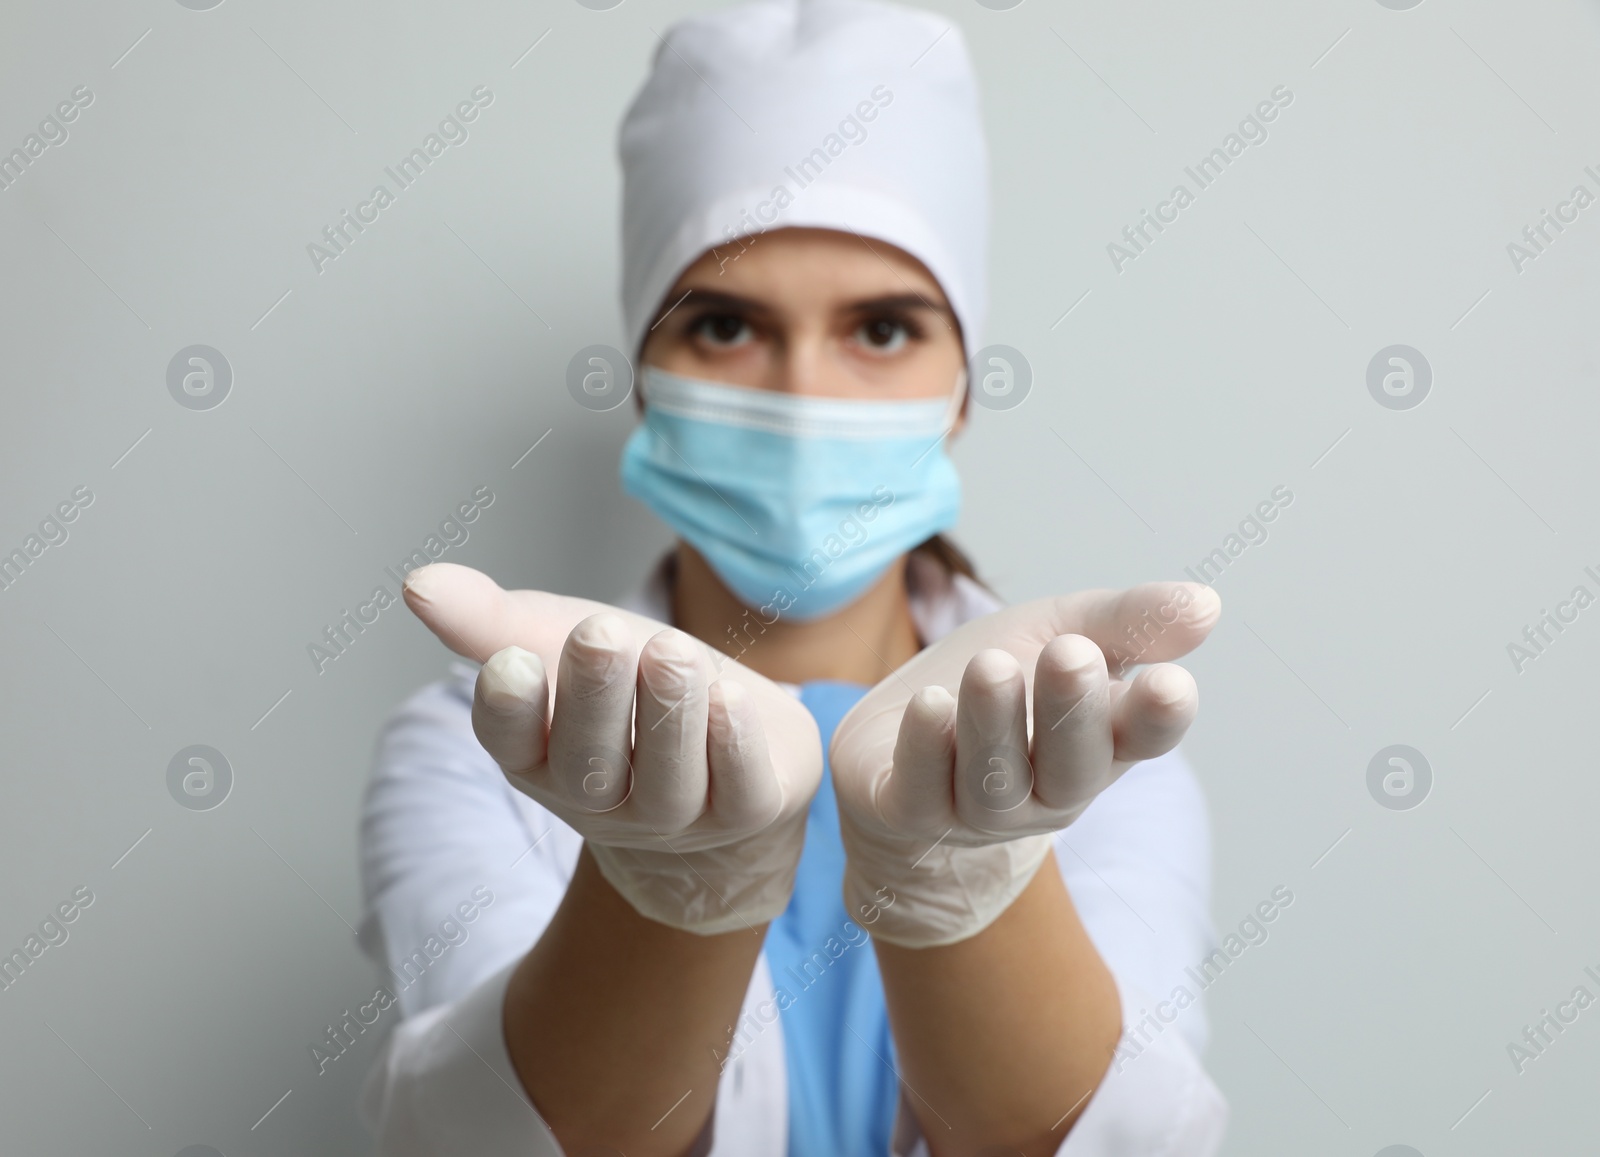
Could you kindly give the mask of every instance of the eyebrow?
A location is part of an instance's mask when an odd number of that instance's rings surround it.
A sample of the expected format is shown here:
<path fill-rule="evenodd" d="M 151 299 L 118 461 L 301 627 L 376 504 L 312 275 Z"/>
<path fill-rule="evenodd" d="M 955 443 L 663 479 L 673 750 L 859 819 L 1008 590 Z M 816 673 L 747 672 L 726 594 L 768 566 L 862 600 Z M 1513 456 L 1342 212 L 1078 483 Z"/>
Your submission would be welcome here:
<path fill-rule="evenodd" d="M 885 295 L 855 302 L 849 308 L 856 310 L 883 309 L 887 310 L 902 309 L 923 309 L 948 316 L 954 316 L 948 304 L 933 300 L 919 293 L 908 292 L 897 294 Z"/>
<path fill-rule="evenodd" d="M 687 304 L 692 307 L 719 307 L 730 311 L 756 315 L 771 315 L 770 307 L 756 299 L 711 289 L 690 288 L 673 302 L 652 322 L 650 329 L 654 329 L 681 305 Z M 874 310 L 929 310 L 947 318 L 953 317 L 953 312 L 949 306 L 914 292 L 883 295 L 850 302 L 845 308 L 856 313 Z"/>

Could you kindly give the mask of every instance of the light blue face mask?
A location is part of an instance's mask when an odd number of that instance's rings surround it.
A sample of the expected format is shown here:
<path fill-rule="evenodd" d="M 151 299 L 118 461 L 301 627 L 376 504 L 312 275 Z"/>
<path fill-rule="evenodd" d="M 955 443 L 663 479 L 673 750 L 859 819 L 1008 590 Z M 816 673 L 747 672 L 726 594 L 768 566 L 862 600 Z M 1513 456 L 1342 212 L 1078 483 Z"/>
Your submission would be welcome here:
<path fill-rule="evenodd" d="M 690 379 L 646 366 L 640 378 L 646 417 L 626 444 L 620 465 L 624 489 L 646 505 L 703 556 L 733 593 L 770 623 L 776 615 L 803 622 L 827 615 L 859 598 L 901 554 L 957 521 L 961 484 L 943 444 L 961 404 L 964 379 L 953 397 L 922 401 L 879 401 L 801 396 Z"/>

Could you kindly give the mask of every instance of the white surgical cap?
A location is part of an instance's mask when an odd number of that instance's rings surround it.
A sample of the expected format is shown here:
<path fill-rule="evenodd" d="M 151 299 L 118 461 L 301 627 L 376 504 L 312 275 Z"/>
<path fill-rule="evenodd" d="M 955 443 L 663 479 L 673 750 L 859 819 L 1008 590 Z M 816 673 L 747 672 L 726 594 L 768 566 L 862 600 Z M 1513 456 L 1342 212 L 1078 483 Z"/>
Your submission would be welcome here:
<path fill-rule="evenodd" d="M 730 258 L 740 250 L 734 239 L 789 225 L 830 228 L 888 242 L 918 258 L 938 281 L 960 322 L 969 356 L 977 346 L 985 311 L 988 204 L 987 156 L 974 78 L 961 30 L 933 13 L 875 0 L 751 0 L 673 25 L 656 51 L 650 75 L 630 107 L 618 134 L 623 176 L 623 312 L 630 352 L 636 355 L 665 295 L 685 268 L 712 247 Z"/>

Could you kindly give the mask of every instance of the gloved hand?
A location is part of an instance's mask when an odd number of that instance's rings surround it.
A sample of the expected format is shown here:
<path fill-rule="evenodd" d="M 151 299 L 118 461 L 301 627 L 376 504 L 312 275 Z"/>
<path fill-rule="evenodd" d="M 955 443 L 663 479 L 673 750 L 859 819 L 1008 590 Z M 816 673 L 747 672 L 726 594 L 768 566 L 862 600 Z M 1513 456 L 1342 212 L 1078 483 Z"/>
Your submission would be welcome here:
<path fill-rule="evenodd" d="M 877 684 L 840 722 L 829 750 L 846 856 L 845 901 L 850 913 L 872 914 L 873 937 L 913 948 L 963 941 L 989 925 L 1019 895 L 1050 850 L 1051 834 L 1065 827 L 1130 766 L 1173 749 L 1198 709 L 1196 687 L 1185 669 L 1161 662 L 1126 682 L 1120 678 L 1129 666 L 1180 657 L 1202 643 L 1221 613 L 1218 595 L 1199 583 L 1149 583 L 1126 591 L 1092 591 L 1022 604 L 966 623 Z"/>
<path fill-rule="evenodd" d="M 434 564 L 409 573 L 403 592 L 408 606 L 453 651 L 485 663 L 477 679 L 472 714 L 476 736 L 516 787 L 583 834 L 603 875 L 636 910 L 652 920 L 704 935 L 750 928 L 772 919 L 787 906 L 803 842 L 806 811 L 822 775 L 820 739 L 814 720 L 797 700 L 772 682 L 665 624 L 591 601 L 535 591 L 504 591 L 482 573 L 454 564 Z M 551 710 L 550 669 L 557 671 Z"/>

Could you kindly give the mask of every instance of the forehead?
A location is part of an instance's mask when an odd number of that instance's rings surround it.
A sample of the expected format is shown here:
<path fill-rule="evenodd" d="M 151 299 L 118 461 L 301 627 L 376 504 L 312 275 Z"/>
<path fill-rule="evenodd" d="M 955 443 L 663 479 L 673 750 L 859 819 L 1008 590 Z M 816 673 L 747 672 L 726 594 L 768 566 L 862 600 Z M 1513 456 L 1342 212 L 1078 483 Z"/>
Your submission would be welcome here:
<path fill-rule="evenodd" d="M 697 289 L 759 299 L 780 306 L 797 307 L 839 305 L 856 300 L 914 293 L 941 307 L 947 304 L 937 281 L 919 260 L 897 247 L 881 240 L 826 229 L 786 228 L 747 237 L 706 252 L 680 276 L 674 292 Z"/>

